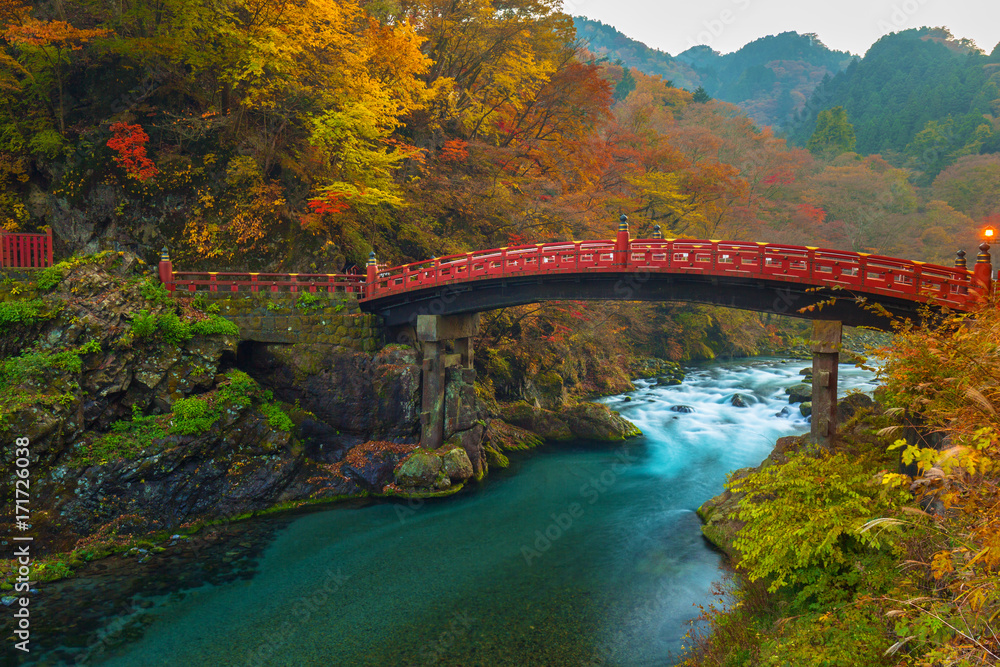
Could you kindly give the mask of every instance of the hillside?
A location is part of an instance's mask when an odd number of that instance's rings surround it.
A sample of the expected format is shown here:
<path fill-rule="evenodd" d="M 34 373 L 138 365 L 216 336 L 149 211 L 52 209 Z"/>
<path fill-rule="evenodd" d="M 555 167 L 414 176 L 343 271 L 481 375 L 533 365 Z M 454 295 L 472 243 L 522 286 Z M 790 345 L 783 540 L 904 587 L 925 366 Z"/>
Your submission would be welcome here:
<path fill-rule="evenodd" d="M 811 100 L 810 108 L 817 111 L 842 105 L 857 134 L 856 150 L 862 154 L 881 154 L 894 163 L 925 173 L 928 179 L 964 155 L 997 152 L 1000 148 L 996 117 L 1000 111 L 1000 51 L 989 56 L 966 40 L 956 39 L 944 28 L 922 28 L 908 30 L 883 37 L 871 47 L 865 57 L 819 87 Z M 789 135 L 793 142 L 804 145 L 815 129 L 815 116 L 807 113 Z"/>
<path fill-rule="evenodd" d="M 792 113 L 804 108 L 807 100 L 825 77 L 842 71 L 853 59 L 850 53 L 830 50 L 814 35 L 802 35 L 792 32 L 763 37 L 730 54 L 721 54 L 706 46 L 695 46 L 674 57 L 627 37 L 612 27 L 583 17 L 573 17 L 578 37 L 590 51 L 651 75 L 660 75 L 678 86 L 692 91 L 701 86 L 711 96 L 737 105 L 760 125 L 784 125 Z"/>

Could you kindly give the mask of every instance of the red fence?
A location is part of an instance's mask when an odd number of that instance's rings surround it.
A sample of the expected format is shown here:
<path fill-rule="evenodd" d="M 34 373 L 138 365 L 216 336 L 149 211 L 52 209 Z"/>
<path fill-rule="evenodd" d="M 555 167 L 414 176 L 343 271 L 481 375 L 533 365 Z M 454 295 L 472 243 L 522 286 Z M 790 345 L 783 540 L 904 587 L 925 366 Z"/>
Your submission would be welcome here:
<path fill-rule="evenodd" d="M 0 267 L 5 268 L 31 269 L 51 267 L 53 263 L 53 254 L 52 233 L 49 229 L 46 233 L 0 233 Z"/>
<path fill-rule="evenodd" d="M 960 310 L 968 309 L 979 297 L 980 288 L 970 271 L 875 255 L 778 244 L 726 242 L 721 241 L 636 239 L 624 246 L 611 240 L 540 244 L 480 251 L 389 268 L 377 267 L 375 283 L 366 291 L 365 300 L 372 299 L 421 288 L 480 279 L 547 274 L 595 272 L 655 272 L 752 278 L 810 284 L 819 287 L 839 286 L 861 293 L 907 298 L 918 301 L 933 300 Z"/>

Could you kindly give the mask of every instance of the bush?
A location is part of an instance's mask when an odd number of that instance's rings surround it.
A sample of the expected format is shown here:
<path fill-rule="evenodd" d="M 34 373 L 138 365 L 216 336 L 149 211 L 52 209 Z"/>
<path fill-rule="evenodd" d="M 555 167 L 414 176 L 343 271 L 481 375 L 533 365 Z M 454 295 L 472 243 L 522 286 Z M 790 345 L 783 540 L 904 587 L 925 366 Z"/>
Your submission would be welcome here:
<path fill-rule="evenodd" d="M 898 534 L 898 525 L 886 525 L 882 531 L 861 531 L 868 521 L 891 514 L 907 500 L 907 494 L 897 487 L 882 484 L 881 475 L 872 475 L 879 468 L 869 459 L 824 453 L 818 457 L 797 453 L 791 455 L 785 465 L 764 467 L 727 485 L 731 491 L 745 494 L 739 505 L 739 519 L 748 523 L 737 535 L 734 545 L 744 557 L 741 563 L 752 580 L 766 578 L 770 580 L 769 590 L 774 591 L 786 585 L 809 586 L 830 575 L 850 578 L 852 568 L 858 557 L 885 546 L 883 537 Z"/>
<path fill-rule="evenodd" d="M 42 311 L 44 304 L 40 298 L 24 301 L 7 301 L 0 303 L 0 328 L 4 328 L 13 324 L 30 324 L 44 318 Z"/>

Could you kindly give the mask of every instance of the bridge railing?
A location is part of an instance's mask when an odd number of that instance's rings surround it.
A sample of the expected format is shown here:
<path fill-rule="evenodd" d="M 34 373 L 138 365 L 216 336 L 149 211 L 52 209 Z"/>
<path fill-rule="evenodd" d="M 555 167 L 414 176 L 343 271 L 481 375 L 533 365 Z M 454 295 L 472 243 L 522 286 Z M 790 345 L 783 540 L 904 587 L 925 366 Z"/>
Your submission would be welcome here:
<path fill-rule="evenodd" d="M 365 277 L 360 275 L 333 274 L 227 272 L 171 272 L 172 280 L 165 283 L 168 291 L 193 292 L 297 292 L 352 293 L 362 295 L 364 291 Z"/>
<path fill-rule="evenodd" d="M 49 267 L 53 265 L 53 242 L 51 228 L 44 233 L 0 233 L 0 267 L 5 268 L 32 269 Z"/>
<path fill-rule="evenodd" d="M 933 300 L 962 310 L 977 301 L 981 292 L 970 271 L 875 255 L 781 244 L 703 240 L 636 239 L 628 242 L 627 249 L 619 258 L 614 240 L 567 242 L 517 246 L 454 255 L 396 267 L 379 267 L 365 293 L 365 299 L 388 296 L 416 289 L 480 279 L 577 272 L 618 272 L 655 271 L 753 278 L 809 284 L 819 287 L 838 286 L 867 293 L 921 300 Z"/>

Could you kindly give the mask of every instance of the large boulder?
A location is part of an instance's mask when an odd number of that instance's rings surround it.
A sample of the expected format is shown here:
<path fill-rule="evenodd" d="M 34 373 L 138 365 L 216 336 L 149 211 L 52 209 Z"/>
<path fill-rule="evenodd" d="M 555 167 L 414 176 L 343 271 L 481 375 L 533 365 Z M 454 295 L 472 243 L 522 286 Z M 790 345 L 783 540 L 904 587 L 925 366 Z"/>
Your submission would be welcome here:
<path fill-rule="evenodd" d="M 842 424 L 852 418 L 859 410 L 871 408 L 875 405 L 875 401 L 866 394 L 858 393 L 847 394 L 837 405 L 838 421 Z"/>
<path fill-rule="evenodd" d="M 442 464 L 442 471 L 453 481 L 464 481 L 472 477 L 474 473 L 472 464 L 468 455 L 465 450 L 459 447 L 455 447 L 441 454 Z"/>
<path fill-rule="evenodd" d="M 501 418 L 507 423 L 532 432 L 549 441 L 565 441 L 573 438 L 574 434 L 567 423 L 557 413 L 530 405 L 524 402 L 520 402 L 504 406 L 501 411 Z"/>
<path fill-rule="evenodd" d="M 250 373 L 284 402 L 296 403 L 341 434 L 355 438 L 401 442 L 417 442 L 420 426 L 419 418 L 421 373 L 414 349 L 397 346 L 388 347 L 374 354 L 340 350 L 326 344 L 259 344 L 254 346 L 249 362 L 251 366 Z M 343 442 L 333 441 L 322 446 L 337 449 L 342 448 Z"/>
<path fill-rule="evenodd" d="M 797 383 L 785 389 L 785 393 L 789 396 L 788 400 L 790 404 L 799 403 L 806 401 L 810 401 L 812 396 L 812 387 L 810 384 L 802 383 Z"/>
<path fill-rule="evenodd" d="M 628 438 L 642 435 L 641 431 L 633 424 L 620 416 L 617 412 L 611 411 L 606 405 L 585 402 L 561 411 L 560 416 L 567 424 L 575 437 L 580 439 L 607 442 L 620 441 Z"/>
<path fill-rule="evenodd" d="M 443 466 L 442 458 L 434 452 L 418 449 L 413 452 L 401 463 L 396 472 L 396 483 L 402 487 L 416 488 L 433 487 Z"/>

